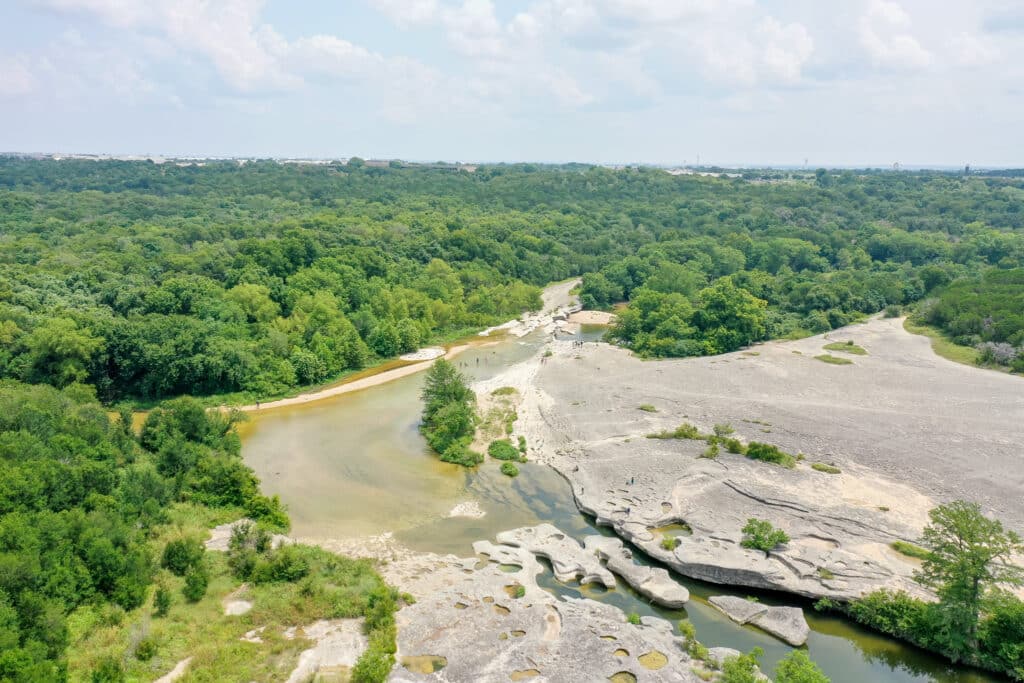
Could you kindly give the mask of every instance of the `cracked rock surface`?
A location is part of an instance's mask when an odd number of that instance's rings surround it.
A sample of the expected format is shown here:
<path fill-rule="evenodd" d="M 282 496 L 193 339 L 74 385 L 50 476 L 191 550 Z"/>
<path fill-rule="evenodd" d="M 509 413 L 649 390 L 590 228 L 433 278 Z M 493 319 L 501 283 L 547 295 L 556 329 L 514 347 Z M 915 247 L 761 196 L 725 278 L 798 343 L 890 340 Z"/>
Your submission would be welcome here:
<path fill-rule="evenodd" d="M 752 624 L 794 646 L 800 646 L 806 643 L 810 630 L 803 613 L 802 609 L 794 607 L 773 606 L 765 605 L 738 597 L 737 596 L 710 596 L 709 602 L 739 624 Z"/>
<path fill-rule="evenodd" d="M 639 625 L 630 624 L 620 609 L 588 599 L 560 599 L 536 586 L 536 576 L 543 569 L 532 552 L 524 548 L 480 542 L 476 549 L 491 556 L 486 560 L 421 555 L 384 566 L 385 578 L 416 597 L 417 602 L 398 611 L 398 661 L 388 680 L 403 683 L 430 681 L 506 683 L 511 680 L 554 681 L 565 683 L 604 681 L 618 674 L 630 674 L 638 683 L 657 682 L 697 683 L 701 679 L 691 670 L 701 664 L 690 659 L 668 622 L 646 616 Z"/>

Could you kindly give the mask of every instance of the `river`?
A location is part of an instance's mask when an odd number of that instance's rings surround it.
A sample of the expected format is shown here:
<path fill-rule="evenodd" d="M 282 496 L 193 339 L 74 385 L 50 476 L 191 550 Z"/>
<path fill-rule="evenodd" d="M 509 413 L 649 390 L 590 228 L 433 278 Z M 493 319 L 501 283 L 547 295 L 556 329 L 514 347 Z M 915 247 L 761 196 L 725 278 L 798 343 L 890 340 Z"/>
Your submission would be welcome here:
<path fill-rule="evenodd" d="M 294 536 L 310 542 L 375 535 L 391 530 L 399 542 L 415 550 L 470 556 L 472 541 L 493 538 L 498 531 L 548 521 L 579 540 L 592 533 L 608 534 L 576 509 L 568 483 L 550 467 L 532 463 L 520 466 L 520 475 L 512 480 L 500 474 L 494 461 L 472 471 L 440 462 L 430 453 L 418 431 L 422 372 L 374 387 L 310 403 L 259 412 L 240 427 L 245 461 L 259 474 L 266 494 L 279 494 L 291 513 Z M 804 604 L 811 631 L 807 651 L 834 683 L 904 682 L 980 683 L 1004 679 L 952 665 L 937 657 L 832 616 L 822 616 Z M 698 639 L 708 646 L 729 646 L 746 652 L 757 645 L 766 651 L 761 663 L 768 674 L 792 648 L 755 628 L 736 625 L 705 601 L 711 595 L 731 593 L 775 604 L 802 604 L 794 598 L 706 584 L 678 577 L 693 596 L 684 610 L 665 610 L 653 606 L 622 583 L 613 591 L 557 582 L 548 569 L 538 582 L 553 593 L 582 596 L 614 604 L 627 612 L 660 616 L 675 623 L 688 618 L 696 627 Z M 470 348 L 453 360 L 471 380 L 486 379 L 535 353 L 543 337 L 539 332 L 520 340 L 508 338 L 495 345 Z M 475 500 L 486 513 L 483 518 L 447 517 L 455 504 Z M 591 329 L 583 331 L 585 338 L 595 339 L 601 332 Z"/>

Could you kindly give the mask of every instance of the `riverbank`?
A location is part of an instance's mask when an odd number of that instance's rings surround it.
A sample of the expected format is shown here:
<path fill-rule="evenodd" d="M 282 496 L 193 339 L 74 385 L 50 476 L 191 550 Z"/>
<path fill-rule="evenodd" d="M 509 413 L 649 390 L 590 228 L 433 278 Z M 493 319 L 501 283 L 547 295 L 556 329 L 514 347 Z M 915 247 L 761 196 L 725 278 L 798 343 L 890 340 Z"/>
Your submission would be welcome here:
<path fill-rule="evenodd" d="M 444 349 L 429 347 L 401 357 L 398 362 L 404 363 L 397 367 L 370 372 L 364 376 L 358 375 L 322 389 L 292 397 L 231 407 L 242 412 L 270 410 L 314 402 L 380 385 L 426 370 L 435 359 L 442 357 L 451 360 L 470 348 L 493 345 L 499 343 L 495 338 L 504 332 L 520 338 L 539 328 L 547 328 L 555 323 L 556 317 L 568 315 L 567 309 L 575 305 L 575 299 L 569 292 L 580 282 L 576 279 L 549 285 L 542 293 L 542 307 L 540 311 L 525 314 L 519 319 L 482 331 L 473 338 L 456 343 Z"/>

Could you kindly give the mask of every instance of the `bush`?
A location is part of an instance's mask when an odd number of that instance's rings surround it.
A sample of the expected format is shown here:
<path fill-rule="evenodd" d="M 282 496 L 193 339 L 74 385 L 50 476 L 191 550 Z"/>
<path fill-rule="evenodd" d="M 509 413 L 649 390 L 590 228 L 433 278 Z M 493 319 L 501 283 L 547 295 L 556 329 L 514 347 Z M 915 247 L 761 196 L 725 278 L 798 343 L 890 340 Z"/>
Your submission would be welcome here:
<path fill-rule="evenodd" d="M 786 533 L 779 529 L 775 529 L 769 521 L 750 518 L 742 530 L 745 538 L 740 542 L 743 547 L 769 552 L 778 546 L 787 543 L 790 539 Z"/>
<path fill-rule="evenodd" d="M 628 623 L 635 625 L 641 625 L 641 618 L 639 614 L 634 612 L 629 614 L 627 618 Z"/>
<path fill-rule="evenodd" d="M 527 451 L 527 442 L 525 437 L 521 435 L 518 438 L 518 449 L 524 460 L 525 460 L 525 456 Z"/>
<path fill-rule="evenodd" d="M 696 426 L 688 423 L 683 423 L 673 431 L 664 431 L 646 435 L 647 438 L 658 439 L 680 439 L 703 440 L 706 438 L 699 430 Z"/>
<path fill-rule="evenodd" d="M 154 598 L 154 616 L 158 617 L 162 617 L 166 616 L 172 603 L 172 595 L 170 590 L 162 584 L 156 587 Z"/>
<path fill-rule="evenodd" d="M 830 683 L 830 680 L 810 658 L 804 650 L 794 650 L 777 664 L 775 672 L 775 683 Z"/>
<path fill-rule="evenodd" d="M 157 647 L 155 639 L 151 637 L 146 637 L 139 641 L 135 648 L 135 658 L 141 661 L 148 661 L 156 655 Z"/>
<path fill-rule="evenodd" d="M 286 545 L 266 554 L 265 558 L 258 561 L 252 571 L 250 578 L 254 583 L 289 582 L 296 582 L 310 573 L 310 564 L 305 547 L 293 545 Z"/>
<path fill-rule="evenodd" d="M 727 657 L 724 661 L 722 667 L 722 676 L 718 683 L 760 683 L 758 664 L 758 658 L 763 655 L 763 649 L 755 647 L 749 654 Z"/>
<path fill-rule="evenodd" d="M 190 602 L 197 602 L 205 596 L 209 579 L 206 569 L 201 564 L 191 567 L 185 575 L 185 583 L 182 590 L 184 597 Z"/>
<path fill-rule="evenodd" d="M 519 460 L 520 454 L 518 450 L 508 439 L 493 440 L 488 447 L 488 453 L 491 457 L 499 460 L 508 461 Z"/>
<path fill-rule="evenodd" d="M 841 469 L 832 465 L 817 462 L 810 465 L 813 470 L 829 474 L 841 474 Z"/>
<path fill-rule="evenodd" d="M 164 548 L 161 560 L 161 566 L 178 576 L 184 576 L 188 570 L 201 562 L 205 550 L 202 542 L 194 538 L 181 538 L 169 541 Z"/>
<path fill-rule="evenodd" d="M 704 450 L 699 457 L 709 459 L 714 459 L 718 456 L 720 451 L 719 447 L 717 443 L 713 443 Z"/>
<path fill-rule="evenodd" d="M 514 463 L 510 462 L 503 462 L 500 468 L 501 473 L 505 475 L 511 477 L 516 477 L 519 473 L 519 469 Z"/>
<path fill-rule="evenodd" d="M 796 463 L 796 459 L 791 455 L 782 451 L 777 447 L 773 445 L 757 442 L 751 442 L 747 445 L 745 453 L 746 457 L 756 460 L 777 464 L 784 467 L 793 468 Z"/>
<path fill-rule="evenodd" d="M 716 437 L 722 438 L 727 437 L 734 434 L 734 429 L 728 422 L 723 424 L 714 424 L 713 431 Z"/>
<path fill-rule="evenodd" d="M 364 651 L 357 661 L 352 671 L 352 683 L 383 683 L 388 676 L 394 664 L 394 655 L 380 649 L 371 647 Z"/>
<path fill-rule="evenodd" d="M 666 537 L 661 540 L 660 546 L 661 544 L 662 549 L 669 551 L 673 551 L 679 546 L 681 542 L 678 537 Z"/>
<path fill-rule="evenodd" d="M 738 454 L 746 454 L 746 449 L 742 443 L 736 438 L 724 438 L 721 442 L 729 453 Z"/>
<path fill-rule="evenodd" d="M 440 461 L 457 464 L 467 467 L 472 467 L 480 464 L 483 460 L 483 455 L 469 448 L 469 443 L 461 442 L 452 445 L 440 455 Z"/>
<path fill-rule="evenodd" d="M 123 683 L 126 679 L 124 670 L 119 660 L 111 656 L 105 656 L 100 661 L 96 667 L 91 673 L 90 677 L 91 683 Z"/>

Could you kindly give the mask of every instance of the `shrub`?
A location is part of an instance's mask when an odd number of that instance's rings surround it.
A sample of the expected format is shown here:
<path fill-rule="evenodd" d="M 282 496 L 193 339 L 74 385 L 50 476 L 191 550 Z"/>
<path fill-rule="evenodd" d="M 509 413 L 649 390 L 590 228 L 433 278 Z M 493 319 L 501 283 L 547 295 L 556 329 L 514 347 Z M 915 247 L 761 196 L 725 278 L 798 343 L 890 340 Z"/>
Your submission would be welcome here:
<path fill-rule="evenodd" d="M 829 474 L 841 474 L 841 469 L 832 465 L 816 462 L 811 465 L 811 469 L 821 472 Z"/>
<path fill-rule="evenodd" d="M 201 564 L 191 567 L 185 575 L 185 583 L 182 590 L 184 596 L 190 602 L 197 602 L 204 597 L 207 589 L 209 578 L 206 570 Z"/>
<path fill-rule="evenodd" d="M 890 304 L 884 309 L 883 318 L 895 318 L 900 316 L 902 312 L 900 307 L 894 304 Z"/>
<path fill-rule="evenodd" d="M 514 463 L 510 462 L 503 462 L 500 468 L 501 473 L 505 475 L 511 477 L 516 477 L 519 473 L 519 469 Z"/>
<path fill-rule="evenodd" d="M 734 434 L 734 429 L 728 422 L 723 424 L 715 424 L 713 428 L 714 433 L 716 437 L 722 438 L 727 437 Z"/>
<path fill-rule="evenodd" d="M 711 459 L 715 459 L 719 454 L 719 447 L 716 443 L 712 443 L 703 451 L 699 457 L 704 458 Z"/>
<path fill-rule="evenodd" d="M 119 660 L 111 656 L 104 656 L 93 670 L 90 676 L 91 683 L 123 683 L 126 679 L 124 670 Z"/>
<path fill-rule="evenodd" d="M 779 448 L 773 445 L 757 442 L 750 442 L 746 448 L 746 457 L 756 460 L 777 464 L 784 467 L 791 468 L 795 466 L 796 460 L 793 456 L 780 450 Z"/>
<path fill-rule="evenodd" d="M 658 412 L 658 409 L 654 406 L 650 404 L 642 404 L 638 406 L 639 410 L 652 413 Z"/>
<path fill-rule="evenodd" d="M 263 559 L 258 561 L 251 572 L 250 579 L 255 583 L 286 582 L 296 582 L 310 573 L 310 563 L 307 557 L 307 551 L 303 546 L 285 545 L 269 554 Z"/>
<path fill-rule="evenodd" d="M 735 454 L 746 454 L 746 449 L 742 443 L 736 438 L 726 438 L 722 440 L 722 442 L 728 452 Z"/>
<path fill-rule="evenodd" d="M 727 657 L 722 663 L 722 676 L 718 683 L 760 683 L 761 679 L 759 675 L 758 658 L 763 655 L 763 649 L 755 647 L 749 654 Z"/>
<path fill-rule="evenodd" d="M 201 541 L 194 538 L 180 538 L 169 541 L 164 548 L 160 565 L 178 576 L 184 576 L 188 570 L 201 562 L 205 550 Z"/>
<path fill-rule="evenodd" d="M 488 447 L 488 453 L 491 457 L 499 460 L 508 461 L 519 460 L 520 454 L 518 450 L 508 439 L 493 440 Z"/>
<path fill-rule="evenodd" d="M 678 547 L 681 542 L 678 537 L 666 537 L 662 539 L 660 544 L 663 549 L 669 551 L 674 551 Z"/>
<path fill-rule="evenodd" d="M 148 661 L 155 656 L 157 649 L 156 641 L 151 637 L 146 637 L 139 641 L 135 648 L 135 657 L 140 661 Z"/>
<path fill-rule="evenodd" d="M 483 460 L 483 455 L 469 448 L 468 443 L 460 442 L 452 445 L 441 454 L 440 458 L 443 462 L 447 462 L 461 465 L 467 467 L 472 467 L 480 464 Z"/>
<path fill-rule="evenodd" d="M 774 528 L 770 521 L 750 518 L 742 530 L 745 538 L 740 542 L 743 547 L 769 552 L 778 546 L 787 543 L 790 539 L 784 531 Z"/>
<path fill-rule="evenodd" d="M 520 453 L 524 459 L 527 451 L 527 442 L 524 436 L 520 435 L 518 438 L 518 449 Z"/>
<path fill-rule="evenodd" d="M 386 652 L 378 648 L 368 647 L 358 659 L 352 671 L 352 683 L 384 683 L 394 664 L 394 657 L 392 653 Z"/>
<path fill-rule="evenodd" d="M 628 615 L 627 618 L 628 623 L 635 625 L 641 625 L 641 616 L 637 613 L 633 612 Z"/>
<path fill-rule="evenodd" d="M 157 586 L 154 596 L 154 614 L 157 618 L 166 616 L 172 603 L 172 598 L 171 591 L 164 585 L 162 584 Z"/>
<path fill-rule="evenodd" d="M 830 680 L 810 658 L 804 650 L 794 650 L 777 664 L 775 672 L 775 683 L 830 683 Z"/>
<path fill-rule="evenodd" d="M 702 435 L 696 426 L 688 423 L 683 423 L 673 431 L 664 431 L 646 435 L 647 438 L 658 439 L 681 439 L 704 440 L 706 435 Z"/>
<path fill-rule="evenodd" d="M 898 540 L 891 543 L 890 547 L 897 552 L 906 556 L 923 560 L 928 558 L 930 553 L 927 549 L 909 542 Z"/>

